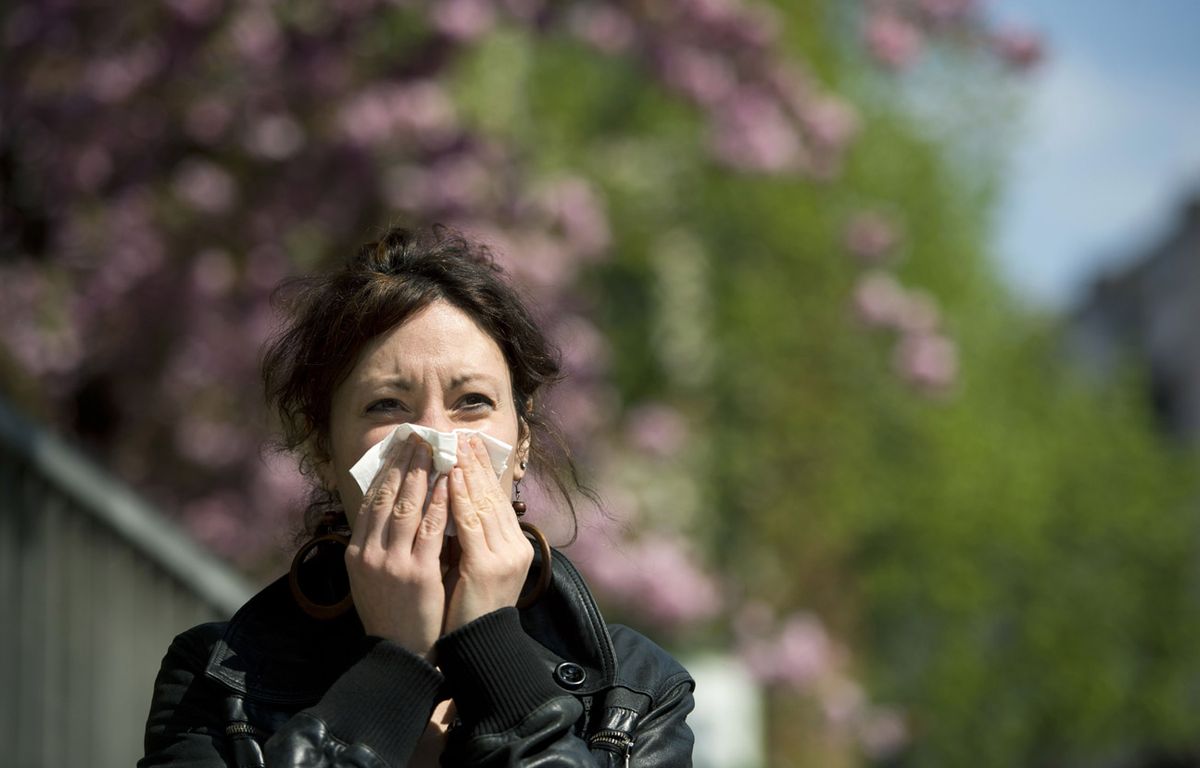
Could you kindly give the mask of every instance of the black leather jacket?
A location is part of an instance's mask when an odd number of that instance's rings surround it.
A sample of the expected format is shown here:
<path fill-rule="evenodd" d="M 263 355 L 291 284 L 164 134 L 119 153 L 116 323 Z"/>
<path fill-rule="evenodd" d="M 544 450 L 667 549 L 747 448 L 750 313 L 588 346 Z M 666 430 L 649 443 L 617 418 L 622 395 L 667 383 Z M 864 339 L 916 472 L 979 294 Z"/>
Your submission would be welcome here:
<path fill-rule="evenodd" d="M 693 707 L 693 681 L 681 665 L 655 644 L 625 627 L 605 624 L 579 573 L 560 553 L 554 552 L 551 587 L 535 605 L 521 611 L 511 607 L 488 614 L 440 639 L 437 646 L 438 668 L 389 641 L 367 637 L 354 611 L 332 621 L 317 621 L 304 614 L 292 600 L 286 578 L 278 580 L 247 602 L 229 622 L 200 625 L 178 636 L 168 650 L 157 678 L 139 768 L 164 765 L 215 768 L 219 766 L 306 766 L 370 768 L 405 767 L 437 701 L 453 697 L 458 715 L 440 762 L 452 766 L 691 766 L 693 736 L 684 719 Z"/>

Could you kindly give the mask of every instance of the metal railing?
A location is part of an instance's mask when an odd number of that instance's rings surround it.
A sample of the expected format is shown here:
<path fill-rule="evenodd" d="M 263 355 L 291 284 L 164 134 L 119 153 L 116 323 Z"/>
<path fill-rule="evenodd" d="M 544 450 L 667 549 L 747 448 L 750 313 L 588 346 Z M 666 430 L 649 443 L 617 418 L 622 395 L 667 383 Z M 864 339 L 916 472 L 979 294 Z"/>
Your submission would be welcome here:
<path fill-rule="evenodd" d="M 250 588 L 233 570 L 202 550 L 173 525 L 88 460 L 45 431 L 35 428 L 0 400 L 0 592 L 5 604 L 0 616 L 0 735 L 5 765 L 15 768 L 54 768 L 70 766 L 130 768 L 142 754 L 142 737 L 153 681 L 162 656 L 174 635 L 195 623 L 226 618 L 250 595 Z"/>

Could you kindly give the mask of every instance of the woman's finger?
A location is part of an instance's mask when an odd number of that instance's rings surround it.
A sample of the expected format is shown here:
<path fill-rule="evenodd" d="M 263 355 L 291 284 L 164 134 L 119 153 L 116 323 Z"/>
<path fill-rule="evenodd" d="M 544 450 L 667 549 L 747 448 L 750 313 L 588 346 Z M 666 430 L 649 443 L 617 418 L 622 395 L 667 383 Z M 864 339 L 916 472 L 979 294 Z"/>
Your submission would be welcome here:
<path fill-rule="evenodd" d="M 463 468 L 455 465 L 449 473 L 449 512 L 455 523 L 460 544 L 464 552 L 487 549 L 487 540 L 482 528 L 482 520 L 469 492 Z"/>
<path fill-rule="evenodd" d="M 421 520 L 422 511 L 429 491 L 429 474 L 432 467 L 432 454 L 428 443 L 421 441 L 413 447 L 407 469 L 393 503 L 387 521 L 384 545 L 391 550 L 398 550 L 408 554 L 412 550 L 414 537 Z"/>
<path fill-rule="evenodd" d="M 448 515 L 448 478 L 444 475 L 438 477 L 431 492 L 428 506 L 418 525 L 412 551 L 415 558 L 421 562 L 430 563 L 438 561 L 441 554 Z"/>
<path fill-rule="evenodd" d="M 490 543 L 494 548 L 502 542 L 511 542 L 520 535 L 515 516 L 511 511 L 511 503 L 504 493 L 483 440 L 477 436 L 472 436 L 468 445 L 475 459 L 467 475 L 469 491 L 479 507 L 481 503 L 485 508 L 484 529 Z"/>
<path fill-rule="evenodd" d="M 407 467 L 415 444 L 411 438 L 399 445 L 393 444 L 390 448 L 388 456 L 365 494 L 353 527 L 351 543 L 361 547 L 371 544 L 383 547 L 383 537 L 394 500 Z"/>

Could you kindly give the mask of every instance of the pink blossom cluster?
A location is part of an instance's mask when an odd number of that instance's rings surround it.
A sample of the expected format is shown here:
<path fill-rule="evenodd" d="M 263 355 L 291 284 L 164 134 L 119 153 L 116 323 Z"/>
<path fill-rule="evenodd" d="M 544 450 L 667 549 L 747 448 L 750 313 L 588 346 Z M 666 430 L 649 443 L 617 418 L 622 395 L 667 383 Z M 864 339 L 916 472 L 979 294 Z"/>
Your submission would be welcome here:
<path fill-rule="evenodd" d="M 854 291 L 853 302 L 856 315 L 866 326 L 897 332 L 898 338 L 893 354 L 893 366 L 897 374 L 920 391 L 930 394 L 946 394 L 957 380 L 959 367 L 957 345 L 941 330 L 941 313 L 935 300 L 925 292 L 905 288 L 891 273 L 873 270 L 861 274 Z"/>
<path fill-rule="evenodd" d="M 721 0 L 676 0 L 652 5 L 638 2 L 574 3 L 564 15 L 566 31 L 605 54 L 639 57 L 666 88 L 700 108 L 707 124 L 712 157 L 731 168 L 749 172 L 799 174 L 823 179 L 836 174 L 843 154 L 859 128 L 857 113 L 851 105 L 819 87 L 795 60 L 781 56 L 777 46 L 778 20 L 768 5 Z"/>
<path fill-rule="evenodd" d="M 891 272 L 879 267 L 893 259 L 902 242 L 898 228 L 889 217 L 874 209 L 855 213 L 846 228 L 844 241 L 847 249 L 867 269 L 860 274 L 853 291 L 852 304 L 856 316 L 866 327 L 894 332 L 898 338 L 893 353 L 893 368 L 899 376 L 920 391 L 929 394 L 944 394 L 952 387 L 958 376 L 958 354 L 956 344 L 943 332 L 941 312 L 934 298 L 926 292 L 904 287 Z"/>
<path fill-rule="evenodd" d="M 1022 71 L 1030 69 L 1040 61 L 1044 51 L 1040 38 L 1030 30 L 1022 28 L 993 30 L 983 17 L 980 0 L 869 0 L 862 22 L 861 35 L 867 51 L 880 66 L 893 71 L 905 70 L 916 62 L 931 39 L 942 38 L 980 47 L 993 52 L 1001 62 L 1015 70 Z"/>
<path fill-rule="evenodd" d="M 637 538 L 617 539 L 611 526 L 582 529 L 570 553 L 592 585 L 608 600 L 632 614 L 665 630 L 684 630 L 717 617 L 723 606 L 720 583 L 708 573 L 688 541 L 680 535 L 647 533 Z"/>
<path fill-rule="evenodd" d="M 904 748 L 910 739 L 903 714 L 890 708 L 871 703 L 862 687 L 847 671 L 849 654 L 831 635 L 819 616 L 801 611 L 779 619 L 770 608 L 760 603 L 751 603 L 740 612 L 734 625 L 738 653 L 749 672 L 764 685 L 785 687 L 811 698 L 834 732 L 851 736 L 865 755 L 873 759 L 886 759 Z"/>

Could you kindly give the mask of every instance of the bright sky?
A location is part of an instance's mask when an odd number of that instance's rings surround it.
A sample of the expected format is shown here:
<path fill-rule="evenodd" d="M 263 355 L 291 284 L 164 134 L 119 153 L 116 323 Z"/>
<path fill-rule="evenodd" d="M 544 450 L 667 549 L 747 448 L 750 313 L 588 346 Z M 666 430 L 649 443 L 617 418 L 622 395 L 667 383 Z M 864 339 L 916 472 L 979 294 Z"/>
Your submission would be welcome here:
<path fill-rule="evenodd" d="M 1012 163 L 1004 203 L 999 217 L 995 247 L 1002 273 L 1029 303 L 1054 309 L 1067 308 L 1085 292 L 1092 279 L 1137 255 L 1169 230 L 1188 196 L 1200 193 L 1200 0 L 991 0 L 990 7 L 997 18 L 1031 26 L 1044 34 L 1049 55 L 1033 76 L 1022 137 Z"/>

